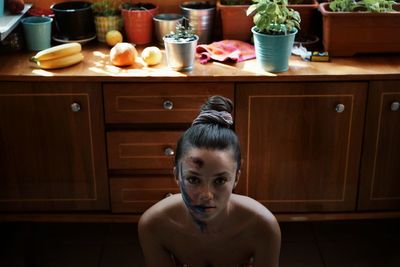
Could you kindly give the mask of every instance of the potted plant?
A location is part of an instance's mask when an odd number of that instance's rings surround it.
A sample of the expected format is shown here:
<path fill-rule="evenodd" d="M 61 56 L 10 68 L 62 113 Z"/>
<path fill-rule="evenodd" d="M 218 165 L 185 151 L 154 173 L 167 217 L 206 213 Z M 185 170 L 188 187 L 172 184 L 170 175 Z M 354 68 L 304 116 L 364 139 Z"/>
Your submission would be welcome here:
<path fill-rule="evenodd" d="M 323 3 L 319 5 L 323 20 L 323 43 L 325 50 L 329 52 L 331 56 L 352 56 L 357 53 L 371 53 L 394 52 L 400 52 L 400 4 L 395 4 L 395 2 L 390 0 L 363 0 L 359 1 L 347 0 L 335 0 L 329 3 Z"/>
<path fill-rule="evenodd" d="M 287 0 L 254 0 L 254 4 L 250 5 L 247 11 L 247 15 L 255 14 L 253 20 L 255 25 L 252 29 L 256 53 L 256 59 L 258 63 L 264 70 L 274 72 L 282 72 L 288 70 L 289 60 L 294 41 L 295 36 L 300 26 L 300 16 L 298 12 L 292 9 L 287 6 Z"/>
<path fill-rule="evenodd" d="M 222 33 L 222 38 L 226 40 L 233 40 L 250 41 L 252 36 L 251 29 L 253 25 L 253 20 L 251 16 L 246 16 L 246 11 L 251 3 L 251 0 L 218 0 L 217 4 L 217 8 L 220 14 Z"/>
<path fill-rule="evenodd" d="M 196 34 L 199 38 L 198 43 L 203 44 L 207 44 L 211 43 L 213 35 L 215 15 L 216 8 L 215 4 L 207 1 L 187 1 L 189 2 L 184 2 L 180 4 L 180 8 L 183 15 L 185 17 L 189 20 L 193 27 L 194 34 Z"/>
<path fill-rule="evenodd" d="M 121 11 L 124 23 L 124 26 L 128 41 L 138 45 L 147 44 L 152 41 L 153 29 L 153 16 L 157 14 L 158 10 L 158 6 L 154 4 L 150 3 L 141 3 L 125 2 L 121 4 Z"/>
<path fill-rule="evenodd" d="M 318 50 L 318 45 L 320 40 L 321 34 L 321 28 L 322 20 L 320 15 L 318 9 L 319 4 L 317 0 L 288 0 L 288 7 L 292 8 L 300 14 L 301 19 L 300 28 L 296 36 L 295 41 L 312 50 Z"/>
<path fill-rule="evenodd" d="M 181 23 L 177 23 L 176 31 L 166 35 L 163 39 L 164 39 L 164 43 L 167 61 L 170 68 L 177 71 L 190 71 L 193 67 L 194 62 L 195 58 L 196 48 L 199 38 L 196 34 L 193 33 L 193 27 L 186 18 Z"/>
<path fill-rule="evenodd" d="M 122 26 L 122 20 L 120 15 L 120 11 L 114 0 L 105 0 L 101 1 L 92 3 L 92 9 L 96 28 L 96 32 L 97 38 L 99 42 L 105 42 L 105 37 L 106 33 L 112 30 L 116 30 L 120 31 Z"/>

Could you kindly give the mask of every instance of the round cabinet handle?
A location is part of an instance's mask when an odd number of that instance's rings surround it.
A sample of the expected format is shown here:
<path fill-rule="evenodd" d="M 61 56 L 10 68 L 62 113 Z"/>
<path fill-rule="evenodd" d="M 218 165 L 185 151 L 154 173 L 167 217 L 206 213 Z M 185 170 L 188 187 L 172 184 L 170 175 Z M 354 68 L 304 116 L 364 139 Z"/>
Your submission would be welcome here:
<path fill-rule="evenodd" d="M 341 113 L 344 112 L 345 108 L 345 105 L 343 104 L 337 104 L 335 108 L 335 110 L 337 113 Z"/>
<path fill-rule="evenodd" d="M 394 111 L 399 111 L 400 109 L 400 102 L 396 101 L 394 101 L 391 105 L 391 110 Z"/>
<path fill-rule="evenodd" d="M 164 150 L 164 154 L 167 156 L 173 156 L 175 153 L 173 149 L 169 147 Z"/>
<path fill-rule="evenodd" d="M 173 108 L 173 102 L 169 100 L 165 100 L 163 103 L 163 108 L 167 110 L 172 110 Z"/>
<path fill-rule="evenodd" d="M 75 112 L 79 112 L 81 109 L 81 107 L 79 103 L 73 102 L 75 103 L 70 104 L 72 105 L 70 106 L 72 111 Z"/>

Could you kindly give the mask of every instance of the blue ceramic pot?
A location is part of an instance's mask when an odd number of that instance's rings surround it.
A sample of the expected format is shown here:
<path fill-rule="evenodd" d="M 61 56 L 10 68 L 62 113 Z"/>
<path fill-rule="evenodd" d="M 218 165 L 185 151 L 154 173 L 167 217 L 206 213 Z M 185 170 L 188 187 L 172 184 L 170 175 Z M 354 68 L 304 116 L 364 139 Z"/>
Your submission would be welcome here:
<path fill-rule="evenodd" d="M 291 50 L 293 46 L 296 33 L 297 33 L 297 29 L 295 29 L 290 33 L 286 35 L 270 35 L 258 32 L 255 26 L 251 28 L 253 35 L 256 54 L 256 60 L 263 70 L 271 72 L 283 72 L 288 70 L 289 66 L 289 58 L 291 54 Z"/>

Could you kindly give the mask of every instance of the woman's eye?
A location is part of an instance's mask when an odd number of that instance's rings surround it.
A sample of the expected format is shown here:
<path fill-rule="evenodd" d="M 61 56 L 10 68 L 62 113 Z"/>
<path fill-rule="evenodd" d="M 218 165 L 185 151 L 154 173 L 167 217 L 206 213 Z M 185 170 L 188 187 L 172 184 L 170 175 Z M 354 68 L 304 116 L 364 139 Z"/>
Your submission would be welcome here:
<path fill-rule="evenodd" d="M 187 181 L 191 184 L 198 184 L 200 183 L 200 179 L 199 178 L 194 176 L 191 176 L 187 178 Z"/>
<path fill-rule="evenodd" d="M 217 185 L 222 185 L 226 183 L 227 179 L 222 177 L 215 179 L 214 183 Z"/>

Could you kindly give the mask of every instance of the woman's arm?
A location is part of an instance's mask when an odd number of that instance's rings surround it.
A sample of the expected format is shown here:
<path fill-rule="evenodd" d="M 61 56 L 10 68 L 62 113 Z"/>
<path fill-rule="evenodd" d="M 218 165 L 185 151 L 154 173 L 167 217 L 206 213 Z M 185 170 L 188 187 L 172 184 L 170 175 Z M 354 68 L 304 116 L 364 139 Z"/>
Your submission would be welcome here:
<path fill-rule="evenodd" d="M 279 265 L 280 250 L 281 244 L 281 234 L 279 225 L 272 213 L 262 219 L 260 223 L 259 235 L 257 237 L 254 259 L 254 267 L 278 267 Z"/>
<path fill-rule="evenodd" d="M 145 259 L 146 267 L 173 267 L 175 266 L 172 261 L 170 253 L 162 246 L 162 237 L 157 229 L 161 229 L 156 225 L 157 218 L 151 215 L 151 212 L 147 212 L 142 215 L 139 221 L 138 228 L 139 234 L 139 238 L 142 249 Z"/>

